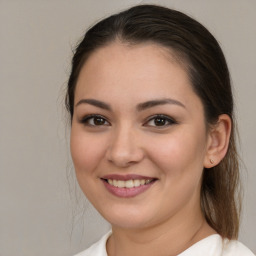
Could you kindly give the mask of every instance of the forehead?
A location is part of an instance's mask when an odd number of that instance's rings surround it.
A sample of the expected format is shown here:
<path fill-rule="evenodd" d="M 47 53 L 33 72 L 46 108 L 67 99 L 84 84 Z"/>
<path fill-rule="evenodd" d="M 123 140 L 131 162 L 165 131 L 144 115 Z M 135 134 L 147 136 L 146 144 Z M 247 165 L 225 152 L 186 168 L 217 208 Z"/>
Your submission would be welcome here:
<path fill-rule="evenodd" d="M 133 44 L 126 44 L 118 42 L 114 42 L 99 49 L 92 53 L 85 63 L 80 72 L 77 83 L 75 93 L 75 102 L 84 97 L 93 97 L 102 100 L 107 99 L 110 101 L 120 98 L 124 101 L 129 97 L 133 98 L 134 102 L 145 101 L 153 99 L 157 97 L 162 98 L 170 97 L 180 101 L 187 102 L 187 105 L 193 105 L 195 101 L 199 101 L 199 105 L 203 105 L 200 99 L 194 90 L 188 74 L 186 61 L 182 62 L 181 58 L 170 50 L 160 45 L 153 43 Z"/>
<path fill-rule="evenodd" d="M 163 47 L 153 44 L 127 45 L 116 42 L 101 48 L 94 52 L 88 59 L 82 68 L 77 83 L 75 94 L 75 104 L 85 98 L 95 99 L 110 104 L 118 111 L 126 111 L 135 109 L 135 106 L 143 102 L 158 99 L 170 98 L 180 102 L 184 105 L 190 114 L 198 112 L 203 113 L 203 108 L 201 100 L 195 93 L 193 89 L 188 75 L 185 68 Z"/>
<path fill-rule="evenodd" d="M 115 42 L 98 49 L 92 53 L 85 63 L 80 72 L 77 85 L 78 87 L 82 85 L 88 87 L 92 82 L 96 86 L 100 81 L 105 79 L 104 84 L 111 82 L 113 87 L 115 81 L 119 80 L 119 86 L 132 86 L 135 80 L 137 82 L 141 82 L 149 84 L 156 82 L 157 87 L 160 89 L 160 80 L 166 80 L 171 78 L 173 82 L 178 79 L 189 85 L 191 85 L 185 68 L 186 64 L 182 62 L 174 52 L 160 45 L 152 43 L 134 44 Z"/>
<path fill-rule="evenodd" d="M 97 49 L 89 55 L 89 57 L 85 63 L 86 66 L 88 62 L 92 62 L 92 58 L 95 61 L 102 61 L 100 62 L 115 60 L 115 58 L 122 58 L 128 65 L 130 62 L 136 62 L 140 60 L 144 61 L 146 60 L 148 65 L 151 63 L 147 61 L 153 58 L 153 62 L 157 59 L 161 59 L 172 63 L 178 65 L 186 70 L 187 63 L 185 55 L 182 54 L 170 48 L 170 49 L 157 43 L 151 41 L 139 43 L 133 43 L 116 40 L 116 41 L 110 43 L 104 46 Z"/>

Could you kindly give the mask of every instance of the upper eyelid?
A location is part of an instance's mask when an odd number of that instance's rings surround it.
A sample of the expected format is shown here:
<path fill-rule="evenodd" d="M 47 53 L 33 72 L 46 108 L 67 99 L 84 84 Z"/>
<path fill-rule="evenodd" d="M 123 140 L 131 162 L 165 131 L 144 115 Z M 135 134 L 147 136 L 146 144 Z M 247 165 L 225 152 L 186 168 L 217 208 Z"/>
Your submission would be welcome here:
<path fill-rule="evenodd" d="M 177 122 L 174 118 L 164 114 L 155 114 L 150 116 L 145 119 L 144 118 L 143 125 L 152 120 L 156 118 L 165 118 L 167 120 L 171 121 L 173 123 L 177 123 Z M 84 116 L 78 120 L 82 123 L 90 119 L 91 118 L 99 117 L 104 119 L 104 120 L 110 124 L 111 124 L 110 120 L 106 117 L 104 115 L 98 114 L 89 114 Z"/>
<path fill-rule="evenodd" d="M 98 117 L 103 118 L 106 122 L 110 123 L 110 121 L 105 116 L 98 114 L 89 114 L 84 116 L 79 120 L 81 123 L 82 123 L 89 120 L 89 119 Z"/>
<path fill-rule="evenodd" d="M 156 118 L 162 118 L 167 120 L 168 122 L 169 120 L 169 124 L 163 126 L 164 127 L 169 126 L 167 125 L 178 124 L 178 122 L 176 121 L 177 120 L 167 115 L 161 114 L 157 114 L 152 116 L 151 116 L 146 119 L 143 124 L 143 126 L 147 126 L 145 125 Z M 161 126 L 155 126 L 155 127 L 159 127 L 160 128 Z M 151 127 L 154 127 L 154 126 L 151 125 Z"/>
<path fill-rule="evenodd" d="M 174 122 L 175 122 L 177 121 L 173 118 L 167 115 L 163 114 L 156 114 L 154 115 L 153 115 L 147 118 L 146 121 L 149 121 L 155 118 L 160 118 L 158 117 L 163 118 L 170 120 Z"/>

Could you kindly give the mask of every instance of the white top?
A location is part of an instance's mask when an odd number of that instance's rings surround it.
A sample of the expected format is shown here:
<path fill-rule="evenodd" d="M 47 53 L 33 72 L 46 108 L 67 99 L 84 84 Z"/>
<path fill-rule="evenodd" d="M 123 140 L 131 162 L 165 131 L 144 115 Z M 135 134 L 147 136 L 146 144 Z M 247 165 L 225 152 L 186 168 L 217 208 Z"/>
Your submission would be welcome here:
<path fill-rule="evenodd" d="M 241 243 L 235 240 L 230 241 L 227 239 L 223 240 L 221 236 L 217 234 L 209 236 L 198 242 L 193 245 L 177 256 L 235 256 L 255 256 L 250 250 Z M 84 251 L 74 256 L 108 256 L 106 250 L 106 244 L 108 237 L 112 234 L 109 232 L 100 239 L 100 240 Z"/>

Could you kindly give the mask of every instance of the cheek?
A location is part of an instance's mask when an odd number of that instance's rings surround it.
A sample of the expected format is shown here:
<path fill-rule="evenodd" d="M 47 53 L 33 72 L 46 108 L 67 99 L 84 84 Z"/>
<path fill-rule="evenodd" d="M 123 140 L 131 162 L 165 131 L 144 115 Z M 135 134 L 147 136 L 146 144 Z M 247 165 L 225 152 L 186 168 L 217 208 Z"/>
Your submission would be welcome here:
<path fill-rule="evenodd" d="M 97 188 L 99 180 L 97 171 L 103 157 L 105 153 L 104 148 L 104 140 L 101 135 L 96 136 L 85 132 L 80 128 L 72 127 L 71 134 L 70 142 L 70 146 L 71 154 L 73 162 L 78 183 L 81 189 L 87 198 L 91 201 L 95 201 L 95 196 L 98 192 L 94 190 Z"/>
<path fill-rule="evenodd" d="M 167 205 L 166 212 L 173 211 L 173 213 L 190 202 L 192 203 L 199 204 L 200 200 L 200 195 L 201 179 L 203 168 L 203 162 L 205 151 L 205 144 L 204 139 L 200 133 L 187 132 L 185 133 L 181 132 L 174 135 L 167 135 L 164 139 L 164 137 L 157 141 L 151 141 L 155 146 L 150 153 L 151 157 L 151 160 L 159 171 L 161 184 L 161 189 L 158 190 L 160 194 L 162 189 L 169 197 L 163 197 L 158 201 L 163 205 Z M 169 205 L 173 207 L 169 209 Z"/>
<path fill-rule="evenodd" d="M 91 173 L 96 167 L 100 160 L 104 154 L 104 147 L 101 146 L 103 143 L 101 136 L 97 136 L 89 134 L 79 130 L 74 127 L 71 132 L 71 137 L 70 144 L 71 154 L 77 175 L 86 175 L 87 173 Z"/>
<path fill-rule="evenodd" d="M 190 131 L 182 131 L 164 136 L 160 139 L 154 140 L 150 142 L 155 146 L 151 148 L 150 154 L 153 162 L 163 170 L 164 170 L 165 174 L 170 174 L 174 176 L 179 176 L 187 172 L 201 172 L 203 168 L 203 163 L 205 152 L 205 138 L 200 131 L 198 132 L 187 129 Z"/>

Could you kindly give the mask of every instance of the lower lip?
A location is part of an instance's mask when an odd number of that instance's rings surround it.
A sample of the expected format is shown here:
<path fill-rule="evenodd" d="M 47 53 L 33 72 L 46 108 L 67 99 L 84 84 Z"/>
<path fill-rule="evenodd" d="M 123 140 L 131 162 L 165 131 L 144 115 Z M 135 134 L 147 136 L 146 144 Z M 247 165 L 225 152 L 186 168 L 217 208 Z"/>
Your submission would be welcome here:
<path fill-rule="evenodd" d="M 122 188 L 116 187 L 110 184 L 104 180 L 103 181 L 103 182 L 108 191 L 114 195 L 118 197 L 127 198 L 129 198 L 134 197 L 144 192 L 150 188 L 155 182 L 155 181 L 152 182 L 148 184 L 142 185 L 137 187 L 129 188 Z"/>

